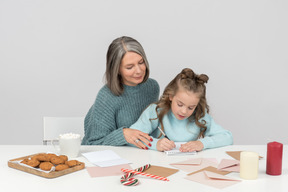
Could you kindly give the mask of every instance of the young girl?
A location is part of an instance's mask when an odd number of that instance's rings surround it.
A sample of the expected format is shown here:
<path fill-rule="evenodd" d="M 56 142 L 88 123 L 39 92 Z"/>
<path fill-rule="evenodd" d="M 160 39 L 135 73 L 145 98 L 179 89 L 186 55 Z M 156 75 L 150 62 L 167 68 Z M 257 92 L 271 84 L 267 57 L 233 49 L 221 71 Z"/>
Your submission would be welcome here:
<path fill-rule="evenodd" d="M 199 151 L 205 149 L 219 147 L 233 144 L 233 140 L 231 132 L 222 128 L 221 126 L 216 124 L 211 116 L 208 114 L 209 110 L 206 100 L 206 84 L 209 78 L 206 74 L 197 75 L 190 68 L 185 68 L 167 85 L 159 101 L 147 107 L 140 117 L 137 122 L 129 128 L 136 129 L 149 134 L 153 137 L 150 148 L 159 151 L 172 150 L 175 146 L 175 142 L 188 142 L 181 145 L 180 151 L 184 152 Z M 140 140 L 144 140 L 141 138 L 135 138 L 138 147 L 145 149 L 147 148 Z M 163 131 L 167 137 L 164 137 L 161 133 L 159 129 Z"/>

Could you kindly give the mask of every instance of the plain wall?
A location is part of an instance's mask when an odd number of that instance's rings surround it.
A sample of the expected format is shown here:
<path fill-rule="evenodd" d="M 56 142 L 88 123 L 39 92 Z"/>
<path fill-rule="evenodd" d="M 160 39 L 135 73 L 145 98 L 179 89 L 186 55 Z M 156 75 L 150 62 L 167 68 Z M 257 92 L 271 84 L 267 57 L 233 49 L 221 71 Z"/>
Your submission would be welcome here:
<path fill-rule="evenodd" d="M 103 77 L 105 70 L 106 51 L 113 39 L 124 35 L 133 37 L 139 41 L 145 49 L 150 65 L 151 77 L 158 81 L 162 91 L 171 79 L 185 67 L 189 67 L 198 73 L 206 73 L 210 78 L 207 87 L 207 97 L 211 112 L 216 122 L 233 133 L 235 144 L 265 144 L 272 139 L 287 144 L 288 136 L 287 118 L 288 98 L 287 84 L 288 80 L 287 70 L 288 54 L 288 2 L 277 0 L 190 0 L 184 1 L 160 0 L 156 1 L 110 0 L 105 1 L 83 0 L 0 0 L 0 105 L 0 144 L 42 144 L 43 132 L 43 116 L 85 116 L 96 97 L 98 91 L 103 85 Z"/>

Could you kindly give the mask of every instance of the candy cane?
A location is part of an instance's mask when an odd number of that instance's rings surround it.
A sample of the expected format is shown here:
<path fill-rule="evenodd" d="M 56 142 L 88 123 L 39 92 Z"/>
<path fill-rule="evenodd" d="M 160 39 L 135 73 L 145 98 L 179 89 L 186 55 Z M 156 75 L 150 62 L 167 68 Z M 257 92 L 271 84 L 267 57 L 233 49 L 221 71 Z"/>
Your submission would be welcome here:
<path fill-rule="evenodd" d="M 133 173 L 129 172 L 127 173 L 123 176 L 121 177 L 120 181 L 123 185 L 128 186 L 136 186 L 138 183 L 139 185 L 139 183 L 138 179 L 132 178 L 131 177 L 135 174 Z M 148 169 L 149 167 L 150 169 L 150 164 L 148 164 L 146 165 L 141 167 L 137 169 L 135 169 L 135 171 L 140 172 L 142 172 Z"/>
<path fill-rule="evenodd" d="M 131 173 L 145 176 L 160 180 L 166 181 L 170 181 L 169 180 L 168 178 L 155 175 L 145 173 L 131 170 L 126 169 L 122 169 L 120 170 L 127 173 Z"/>

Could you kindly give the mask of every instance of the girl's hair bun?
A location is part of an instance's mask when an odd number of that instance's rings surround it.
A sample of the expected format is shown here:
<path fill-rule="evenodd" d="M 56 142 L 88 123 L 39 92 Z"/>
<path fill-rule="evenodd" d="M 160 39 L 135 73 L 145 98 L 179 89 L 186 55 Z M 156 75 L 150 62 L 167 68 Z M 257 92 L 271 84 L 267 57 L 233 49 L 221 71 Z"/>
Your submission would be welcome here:
<path fill-rule="evenodd" d="M 195 74 L 192 69 L 186 68 L 184 68 L 181 72 L 181 79 L 185 79 L 189 78 L 192 79 L 194 78 Z"/>
<path fill-rule="evenodd" d="M 194 80 L 198 83 L 199 83 L 203 84 L 208 82 L 209 78 L 206 74 L 201 74 L 199 75 L 195 74 L 193 70 L 189 68 L 184 68 L 181 72 L 181 79 L 190 79 Z"/>
<path fill-rule="evenodd" d="M 206 74 L 199 74 L 201 75 L 196 75 L 196 77 L 195 78 L 197 82 L 203 84 L 208 82 L 209 78 Z"/>

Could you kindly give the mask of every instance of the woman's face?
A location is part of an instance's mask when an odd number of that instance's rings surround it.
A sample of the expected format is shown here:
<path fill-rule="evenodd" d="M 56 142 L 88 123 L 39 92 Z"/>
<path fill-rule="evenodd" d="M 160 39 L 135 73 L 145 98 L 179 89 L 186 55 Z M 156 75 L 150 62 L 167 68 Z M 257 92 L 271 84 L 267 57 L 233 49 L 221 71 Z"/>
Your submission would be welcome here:
<path fill-rule="evenodd" d="M 183 120 L 191 116 L 198 104 L 200 99 L 198 95 L 190 91 L 188 91 L 183 89 L 179 89 L 174 97 L 170 96 L 169 98 L 171 102 L 171 109 L 175 117 L 179 120 Z"/>
<path fill-rule="evenodd" d="M 142 56 L 134 52 L 127 52 L 124 56 L 121 62 L 120 69 L 120 74 L 122 78 L 124 84 L 130 86 L 135 86 L 142 82 L 145 76 L 146 70 L 146 65 Z"/>

